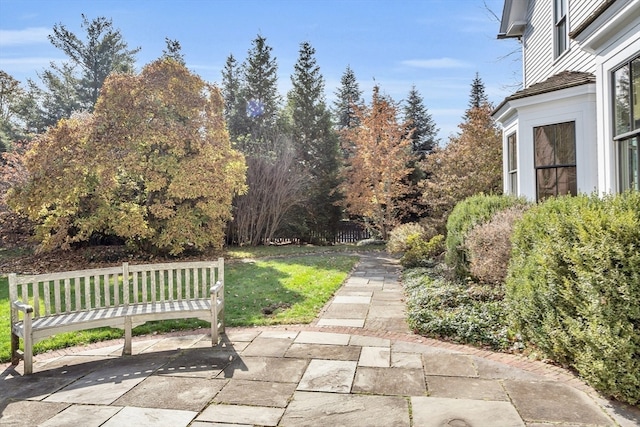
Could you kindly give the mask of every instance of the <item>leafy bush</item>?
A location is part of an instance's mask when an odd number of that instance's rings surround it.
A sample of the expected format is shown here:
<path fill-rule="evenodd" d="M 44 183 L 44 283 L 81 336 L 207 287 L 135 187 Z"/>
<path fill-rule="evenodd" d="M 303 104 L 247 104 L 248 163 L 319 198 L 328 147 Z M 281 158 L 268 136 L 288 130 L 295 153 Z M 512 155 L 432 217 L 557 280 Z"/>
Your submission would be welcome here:
<path fill-rule="evenodd" d="M 401 253 L 405 252 L 409 249 L 408 242 L 408 237 L 415 235 L 421 235 L 424 233 L 424 229 L 420 224 L 414 223 L 408 223 L 406 224 L 402 224 L 394 228 L 389 234 L 389 238 L 387 244 L 387 251 L 391 253 Z"/>
<path fill-rule="evenodd" d="M 497 349 L 508 348 L 507 329 L 501 290 L 495 287 L 483 286 L 469 286 L 463 282 L 446 280 L 447 272 L 436 269 L 415 268 L 404 272 L 403 281 L 407 295 L 407 305 L 408 323 L 416 333 L 436 338 L 446 338 L 459 342 L 487 346 Z"/>
<path fill-rule="evenodd" d="M 521 219 L 528 206 L 522 205 L 517 205 L 501 211 L 496 212 L 488 222 L 479 224 L 471 229 L 465 242 L 465 248 L 469 256 L 469 270 L 473 278 L 487 284 L 503 284 L 506 277 L 512 248 L 511 237 L 515 223 Z"/>
<path fill-rule="evenodd" d="M 407 237 L 407 249 L 400 261 L 401 265 L 406 268 L 426 266 L 430 263 L 432 259 L 443 252 L 444 248 L 444 236 L 438 235 L 427 241 L 419 234 L 414 234 Z"/>
<path fill-rule="evenodd" d="M 525 341 L 532 343 L 549 357 L 576 370 L 586 381 L 601 392 L 632 404 L 640 403 L 640 266 L 640 192 L 633 192 L 601 199 L 594 195 L 551 199 L 529 210 L 515 228 L 513 239 L 513 255 L 506 284 L 506 300 L 510 320 L 515 332 L 520 333 Z"/>
<path fill-rule="evenodd" d="M 445 259 L 448 265 L 452 267 L 458 277 L 463 278 L 469 275 L 469 256 L 466 249 L 465 242 L 470 231 L 474 227 L 489 220 L 495 212 L 499 211 L 512 206 L 523 205 L 527 203 L 525 199 L 508 196 L 489 195 L 479 194 L 470 197 L 457 204 L 450 215 L 447 222 L 446 255 Z"/>

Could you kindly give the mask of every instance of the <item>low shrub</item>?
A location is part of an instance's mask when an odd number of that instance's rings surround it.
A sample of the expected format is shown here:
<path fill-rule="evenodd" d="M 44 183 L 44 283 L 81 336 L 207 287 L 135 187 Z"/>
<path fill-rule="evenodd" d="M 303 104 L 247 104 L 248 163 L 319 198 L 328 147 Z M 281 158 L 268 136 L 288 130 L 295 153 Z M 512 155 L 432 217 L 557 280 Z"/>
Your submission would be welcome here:
<path fill-rule="evenodd" d="M 471 229 L 465 241 L 465 248 L 469 258 L 469 270 L 472 277 L 484 283 L 496 285 L 504 283 L 507 273 L 512 248 L 511 237 L 515 223 L 521 219 L 528 206 L 524 205 L 517 205 L 495 213 L 488 222 L 479 224 Z"/>
<path fill-rule="evenodd" d="M 486 346 L 496 349 L 507 349 L 510 343 L 507 337 L 507 329 L 501 291 L 495 287 L 478 285 L 470 286 L 466 283 L 447 279 L 447 272 L 437 268 L 417 268 L 404 271 L 403 280 L 407 297 L 407 313 L 409 326 L 417 333 L 428 337 L 448 339 L 458 342 Z"/>
<path fill-rule="evenodd" d="M 402 224 L 396 227 L 389 233 L 389 237 L 386 248 L 389 253 L 403 253 L 407 251 L 409 247 L 408 244 L 408 237 L 415 235 L 421 235 L 424 233 L 424 229 L 420 224 L 414 223 L 409 223 L 405 224 Z"/>
<path fill-rule="evenodd" d="M 530 209 L 516 226 L 513 235 L 513 253 L 506 284 L 505 300 L 513 332 L 521 334 L 525 342 L 531 343 L 548 357 L 566 366 L 574 368 L 582 378 L 600 392 L 635 405 L 640 402 L 640 263 L 640 191 L 599 198 L 594 195 L 551 199 Z"/>
<path fill-rule="evenodd" d="M 406 268 L 420 267 L 429 265 L 433 259 L 442 253 L 444 249 L 444 236 L 438 235 L 427 241 L 424 238 L 422 234 L 414 234 L 407 237 L 407 249 L 400 261 L 401 265 Z"/>
<path fill-rule="evenodd" d="M 469 276 L 469 256 L 465 245 L 465 241 L 470 230 L 479 224 L 486 222 L 493 216 L 495 212 L 514 206 L 527 204 L 526 199 L 509 196 L 504 196 L 479 194 L 468 198 L 456 205 L 449 217 L 447 222 L 446 255 L 445 259 L 448 265 L 452 267 L 458 277 L 463 278 Z"/>

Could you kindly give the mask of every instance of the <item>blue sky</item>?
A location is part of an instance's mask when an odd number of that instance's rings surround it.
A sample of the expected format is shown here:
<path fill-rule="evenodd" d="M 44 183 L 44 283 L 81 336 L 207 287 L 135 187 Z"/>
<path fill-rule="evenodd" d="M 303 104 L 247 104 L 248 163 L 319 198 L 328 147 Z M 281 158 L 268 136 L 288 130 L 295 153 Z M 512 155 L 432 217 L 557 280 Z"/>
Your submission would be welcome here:
<path fill-rule="evenodd" d="M 64 54 L 52 46 L 47 38 L 55 24 L 61 23 L 79 36 L 85 35 L 80 26 L 83 12 L 90 20 L 101 15 L 111 19 L 131 48 L 142 47 L 137 56 L 138 69 L 160 56 L 165 46 L 165 36 L 179 41 L 188 67 L 207 81 L 218 83 L 227 55 L 232 54 L 240 61 L 244 60 L 253 40 L 259 34 L 266 38 L 278 63 L 279 86 L 283 95 L 291 86 L 290 80 L 301 42 L 308 41 L 316 50 L 316 59 L 325 80 L 326 98 L 330 105 L 347 65 L 353 69 L 366 101 L 370 101 L 372 85 L 378 84 L 382 92 L 401 102 L 406 97 L 412 85 L 416 86 L 440 131 L 444 143 L 457 129 L 468 103 L 471 83 L 477 71 L 484 82 L 489 100 L 496 104 L 516 90 L 521 78 L 517 41 L 495 39 L 500 25 L 486 8 L 501 16 L 503 0 L 183 0 L 89 0 L 0 0 L 0 68 L 19 80 L 37 77 L 36 73 L 48 67 L 50 61 L 65 61 Z"/>

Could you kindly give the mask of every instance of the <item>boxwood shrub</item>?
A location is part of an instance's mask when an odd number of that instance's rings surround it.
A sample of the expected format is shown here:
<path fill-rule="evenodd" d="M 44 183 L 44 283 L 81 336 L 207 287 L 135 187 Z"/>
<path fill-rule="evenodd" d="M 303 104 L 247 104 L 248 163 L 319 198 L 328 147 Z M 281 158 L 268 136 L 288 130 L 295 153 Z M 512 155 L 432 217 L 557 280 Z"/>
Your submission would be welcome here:
<path fill-rule="evenodd" d="M 448 265 L 454 269 L 457 276 L 463 278 L 469 275 L 469 256 L 466 249 L 465 240 L 469 232 L 477 225 L 489 221 L 492 216 L 498 211 L 517 205 L 524 205 L 528 202 L 524 199 L 511 196 L 493 195 L 478 194 L 470 197 L 457 204 L 450 215 L 447 222 L 446 253 L 445 260 Z"/>
<path fill-rule="evenodd" d="M 594 195 L 551 199 L 530 209 L 516 226 L 512 240 L 513 250 L 506 285 L 505 299 L 510 324 L 526 343 L 532 344 L 549 358 L 574 369 L 592 386 L 603 393 L 634 405 L 640 403 L 640 192 L 630 192 L 625 194 L 600 198 Z"/>

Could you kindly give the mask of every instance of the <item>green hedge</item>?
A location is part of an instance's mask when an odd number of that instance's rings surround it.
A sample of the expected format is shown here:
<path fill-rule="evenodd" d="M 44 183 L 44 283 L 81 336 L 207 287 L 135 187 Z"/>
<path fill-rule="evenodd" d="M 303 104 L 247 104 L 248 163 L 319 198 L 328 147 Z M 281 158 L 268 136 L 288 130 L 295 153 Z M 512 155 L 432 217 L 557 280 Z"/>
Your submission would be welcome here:
<path fill-rule="evenodd" d="M 469 232 L 477 225 L 488 221 L 496 212 L 512 206 L 528 204 L 525 199 L 511 196 L 493 195 L 478 194 L 470 197 L 457 204 L 450 215 L 447 222 L 446 253 L 445 259 L 446 263 L 454 269 L 457 276 L 461 278 L 465 277 L 469 275 L 469 256 L 466 251 L 464 243 Z"/>
<path fill-rule="evenodd" d="M 552 359 L 574 369 L 590 384 L 601 392 L 632 404 L 640 403 L 640 193 L 634 192 L 601 198 L 594 196 L 565 197 L 549 200 L 530 209 L 516 226 L 513 237 L 513 250 L 506 286 L 505 300 L 510 321 L 515 333 L 521 334 L 524 341 L 532 344 Z"/>

